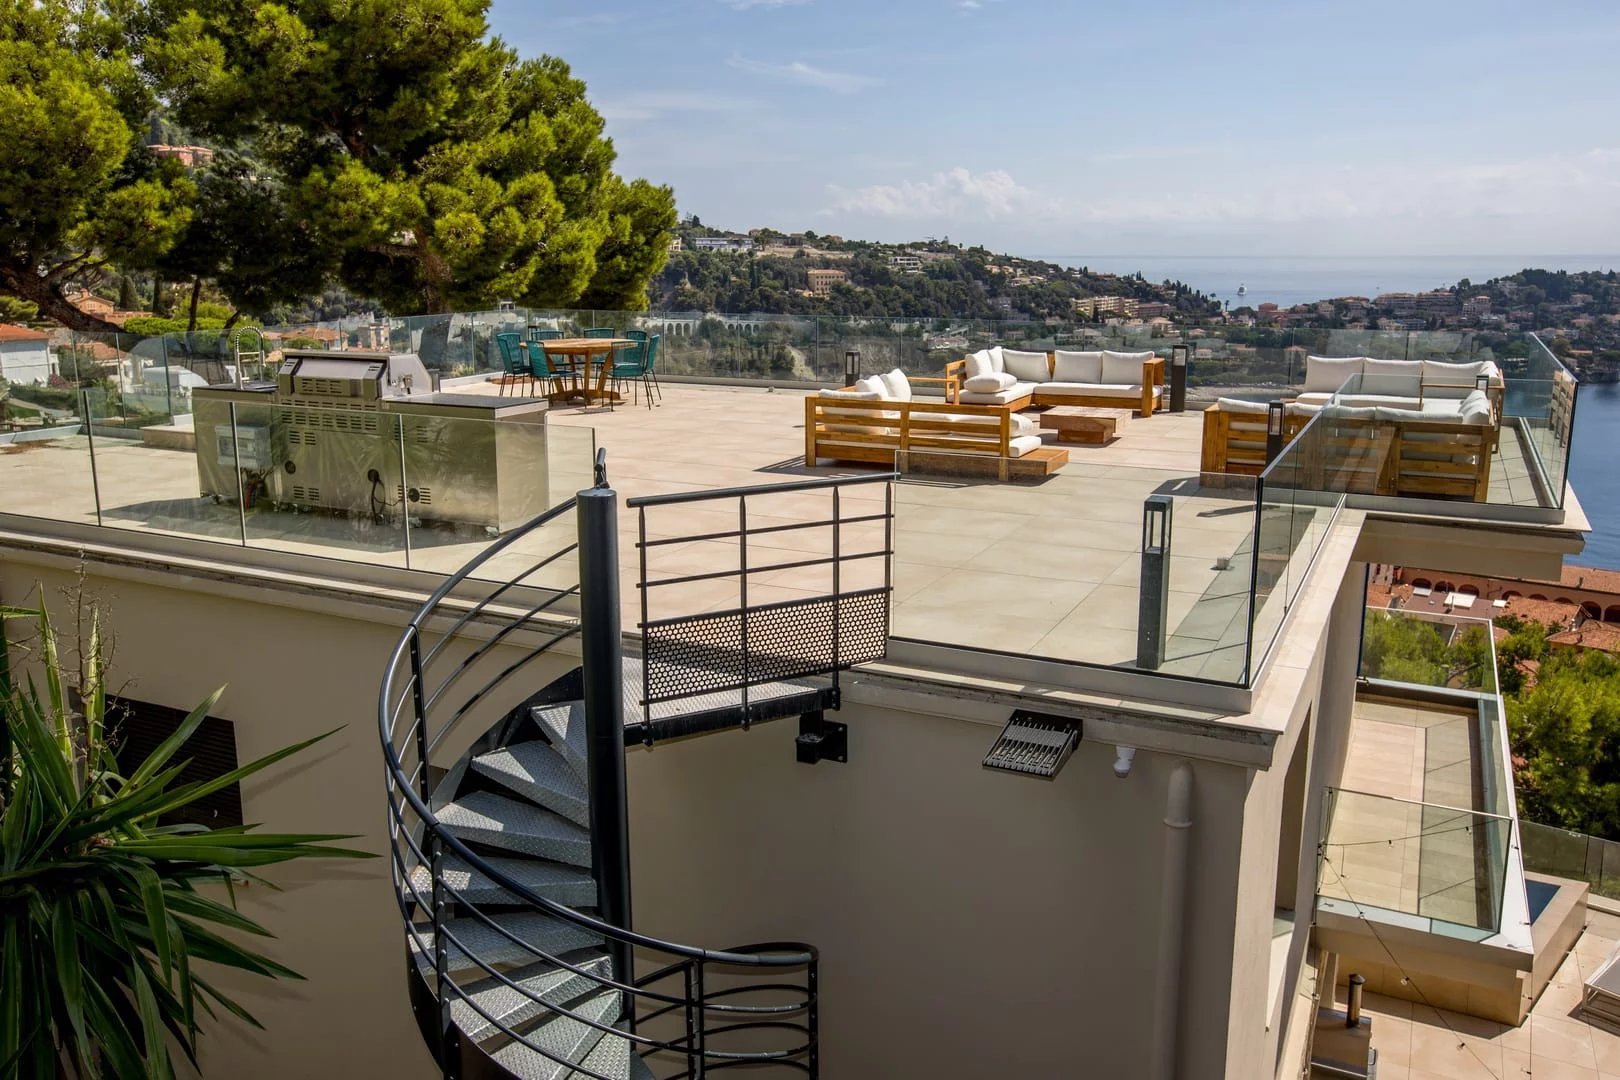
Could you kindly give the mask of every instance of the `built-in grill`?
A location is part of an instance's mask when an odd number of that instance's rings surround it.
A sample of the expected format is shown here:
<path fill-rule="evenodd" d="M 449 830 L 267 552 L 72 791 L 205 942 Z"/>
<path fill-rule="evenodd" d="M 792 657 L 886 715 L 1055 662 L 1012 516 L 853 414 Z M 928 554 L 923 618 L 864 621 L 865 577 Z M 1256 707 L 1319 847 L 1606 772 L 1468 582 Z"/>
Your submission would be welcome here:
<path fill-rule="evenodd" d="M 192 394 L 201 495 L 251 508 L 335 511 L 382 521 L 441 521 L 506 531 L 549 506 L 545 404 L 540 400 L 437 392 L 431 374 L 414 353 L 287 350 L 273 380 L 234 387 L 199 388 Z"/>

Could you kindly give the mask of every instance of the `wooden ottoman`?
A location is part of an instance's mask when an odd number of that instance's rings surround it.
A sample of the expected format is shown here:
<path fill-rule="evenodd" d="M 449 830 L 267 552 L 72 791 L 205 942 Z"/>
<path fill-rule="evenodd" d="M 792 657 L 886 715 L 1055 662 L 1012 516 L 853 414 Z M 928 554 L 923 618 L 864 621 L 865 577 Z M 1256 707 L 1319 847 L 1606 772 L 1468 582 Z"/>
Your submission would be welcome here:
<path fill-rule="evenodd" d="M 1041 413 L 1039 417 L 1039 427 L 1054 430 L 1059 443 L 1102 446 L 1117 436 L 1117 427 L 1126 424 L 1133 415 L 1132 410 L 1084 406 L 1055 406 Z"/>

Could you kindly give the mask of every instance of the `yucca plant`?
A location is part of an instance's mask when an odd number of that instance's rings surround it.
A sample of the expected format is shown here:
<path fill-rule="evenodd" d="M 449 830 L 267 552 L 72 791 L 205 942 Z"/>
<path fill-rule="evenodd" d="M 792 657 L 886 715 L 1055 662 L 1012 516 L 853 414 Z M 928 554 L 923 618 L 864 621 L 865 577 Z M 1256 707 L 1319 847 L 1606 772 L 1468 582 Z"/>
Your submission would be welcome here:
<path fill-rule="evenodd" d="M 76 670 L 65 670 L 57 635 L 42 602 L 39 608 L 0 608 L 0 630 L 30 622 L 44 688 L 8 676 L 0 635 L 0 1077 L 172 1077 L 174 1047 L 194 1063 L 200 1019 L 224 1010 L 257 1027 L 252 1016 L 208 978 L 211 964 L 274 978 L 298 978 L 296 973 L 240 942 L 270 934 L 235 909 L 234 885 L 256 877 L 248 869 L 301 858 L 366 857 L 330 844 L 347 836 L 260 833 L 252 826 L 218 828 L 166 823 L 176 811 L 305 749 L 318 738 L 299 743 L 204 782 L 181 782 L 179 751 L 221 697 L 216 691 L 140 764 L 123 774 L 108 742 L 105 662 L 96 611 L 82 622 Z"/>

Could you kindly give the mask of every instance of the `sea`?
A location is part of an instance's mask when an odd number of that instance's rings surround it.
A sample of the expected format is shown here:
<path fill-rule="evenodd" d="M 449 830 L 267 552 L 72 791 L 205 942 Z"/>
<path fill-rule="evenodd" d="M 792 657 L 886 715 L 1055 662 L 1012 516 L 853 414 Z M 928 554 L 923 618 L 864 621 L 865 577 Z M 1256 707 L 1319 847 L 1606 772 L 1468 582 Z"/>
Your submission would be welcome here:
<path fill-rule="evenodd" d="M 1033 254 L 1025 257 L 1123 275 L 1140 272 L 1149 281 L 1177 280 L 1234 307 L 1271 302 L 1283 307 L 1341 296 L 1373 297 L 1383 292 L 1415 292 L 1450 286 L 1464 279 L 1479 283 L 1530 268 L 1554 270 L 1607 270 L 1620 268 L 1620 254 L 1523 254 L 1424 256 L 1176 256 L 1131 254 L 1053 255 Z"/>
<path fill-rule="evenodd" d="M 1240 256 L 1177 256 L 1101 254 L 1097 255 L 1031 255 L 1026 257 L 1122 275 L 1140 272 L 1150 281 L 1178 280 L 1233 307 L 1271 302 L 1283 307 L 1339 296 L 1373 296 L 1385 292 L 1415 292 L 1450 286 L 1465 278 L 1478 284 L 1528 268 L 1555 270 L 1607 270 L 1620 268 L 1620 254 L 1525 254 L 1426 256 L 1282 257 Z M 1583 553 L 1567 561 L 1583 565 L 1620 569 L 1620 470 L 1614 466 L 1614 448 L 1620 444 L 1620 384 L 1587 383 L 1579 389 L 1569 476 L 1592 527 Z"/>

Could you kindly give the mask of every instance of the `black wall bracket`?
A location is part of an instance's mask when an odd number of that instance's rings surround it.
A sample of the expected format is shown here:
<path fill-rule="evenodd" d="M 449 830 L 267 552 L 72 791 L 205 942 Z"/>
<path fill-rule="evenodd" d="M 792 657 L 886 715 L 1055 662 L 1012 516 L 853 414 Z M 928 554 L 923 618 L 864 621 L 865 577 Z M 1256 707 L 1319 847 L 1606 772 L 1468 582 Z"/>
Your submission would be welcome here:
<path fill-rule="evenodd" d="M 848 763 L 847 724 L 826 720 L 822 711 L 816 711 L 800 716 L 800 732 L 795 741 L 796 760 L 800 763 L 812 765 L 824 760 Z"/>

